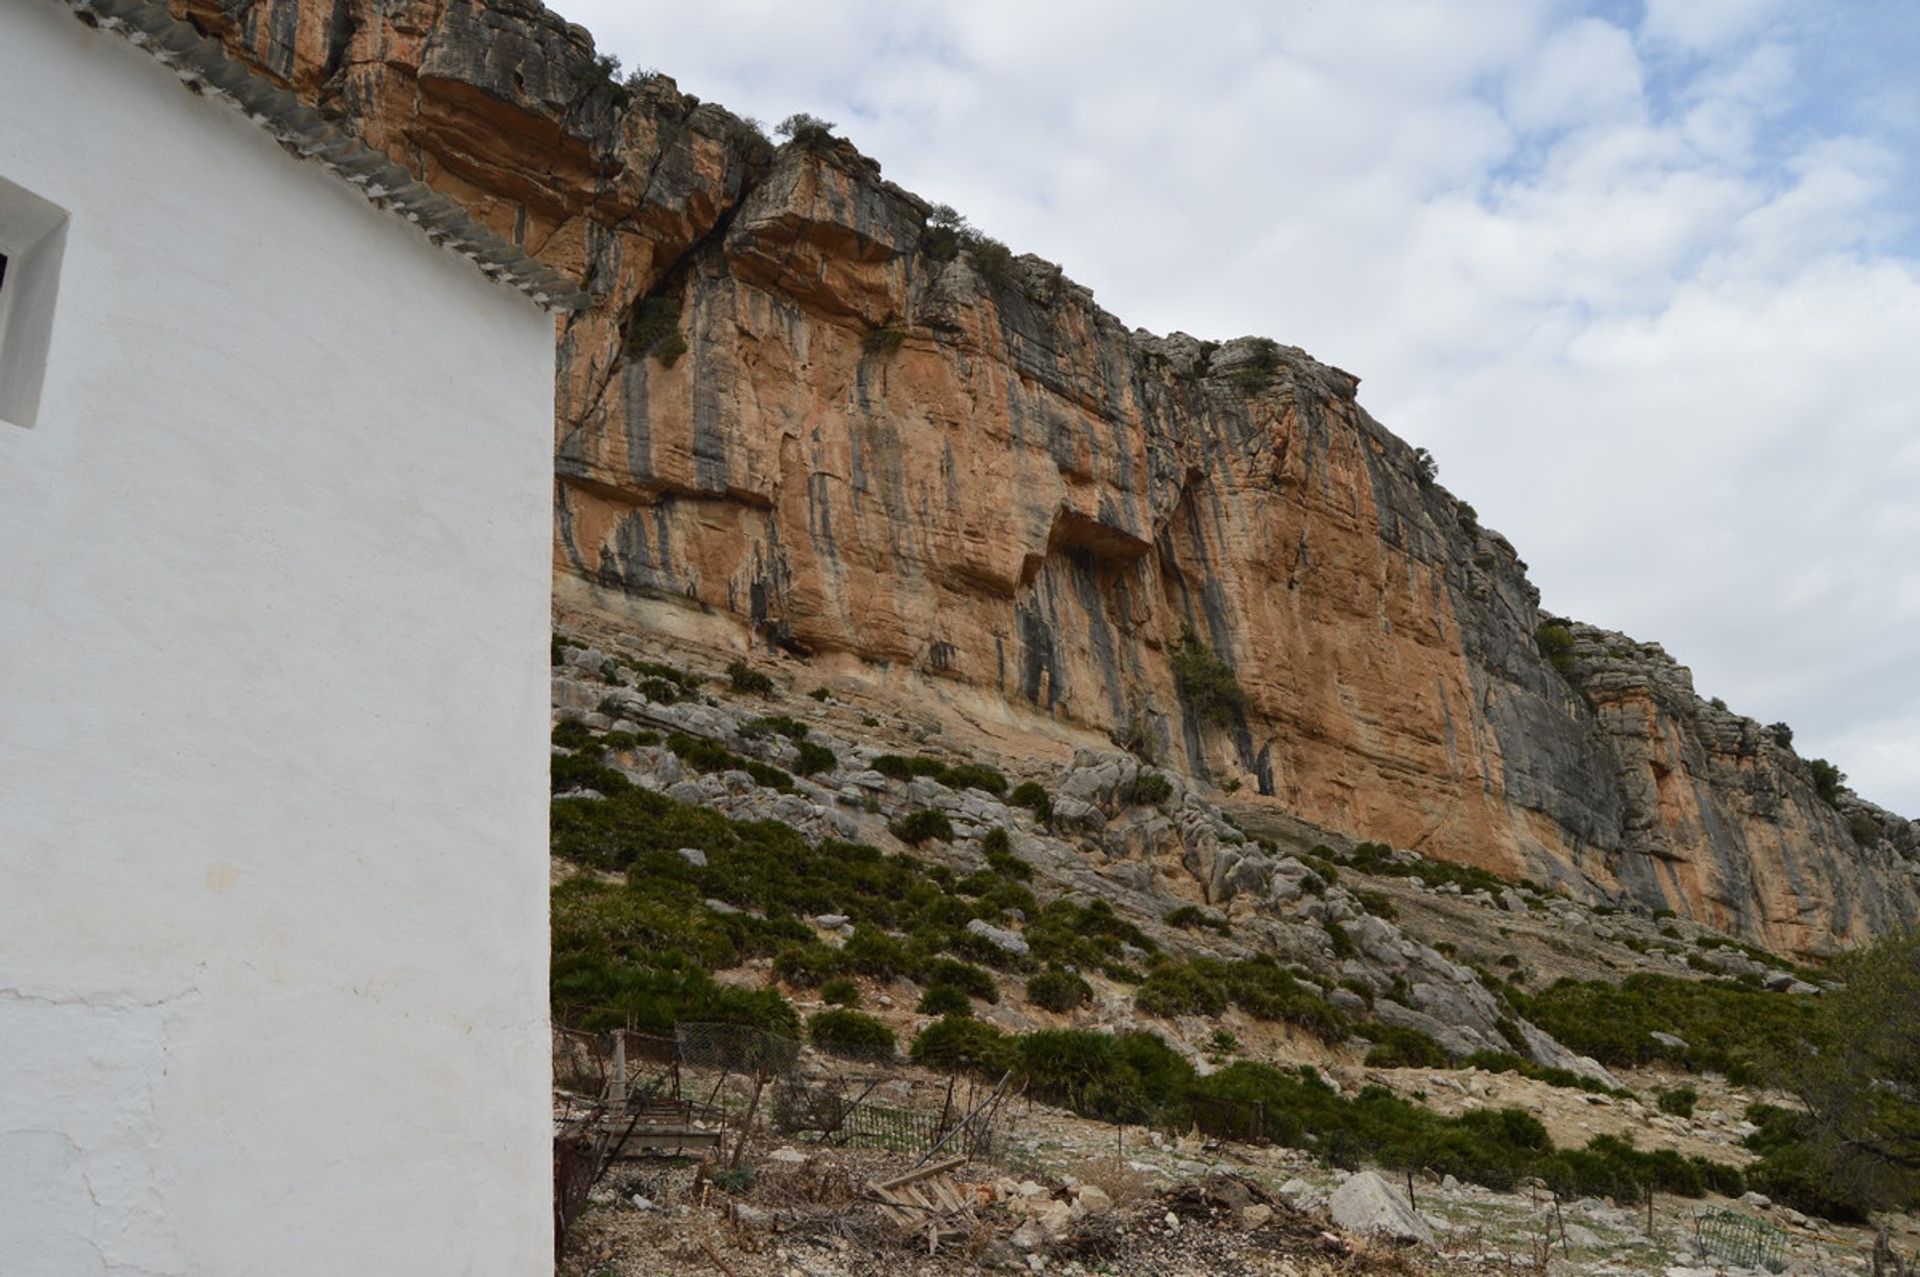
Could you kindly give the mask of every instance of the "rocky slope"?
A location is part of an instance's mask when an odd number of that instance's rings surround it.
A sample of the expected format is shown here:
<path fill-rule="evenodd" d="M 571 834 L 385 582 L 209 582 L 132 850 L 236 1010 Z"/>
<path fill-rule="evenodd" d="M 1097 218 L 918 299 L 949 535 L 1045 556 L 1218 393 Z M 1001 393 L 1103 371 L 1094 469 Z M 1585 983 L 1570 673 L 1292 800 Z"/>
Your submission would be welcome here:
<path fill-rule="evenodd" d="M 1071 744 L 1107 738 L 1210 783 L 1259 795 L 1317 825 L 1593 895 L 1618 893 L 1786 950 L 1819 953 L 1920 913 L 1915 825 L 1847 798 L 1838 809 L 1817 798 L 1807 767 L 1753 723 L 1704 705 L 1664 653 L 1582 626 L 1564 674 L 1536 650 L 1537 595 L 1512 547 L 1424 474 L 1415 453 L 1358 406 L 1355 377 L 1267 341 L 1214 344 L 1129 330 L 1052 265 L 960 242 L 846 143 L 769 145 L 752 126 L 655 78 L 628 87 L 607 78 L 588 37 L 529 0 L 172 0 L 173 6 L 545 260 L 584 279 L 598 303 L 559 332 L 555 588 L 562 605 L 721 645 L 775 647 L 841 676 L 967 707 Z M 1172 658 L 1207 649 L 1232 664 L 1245 701 L 1206 703 Z"/>

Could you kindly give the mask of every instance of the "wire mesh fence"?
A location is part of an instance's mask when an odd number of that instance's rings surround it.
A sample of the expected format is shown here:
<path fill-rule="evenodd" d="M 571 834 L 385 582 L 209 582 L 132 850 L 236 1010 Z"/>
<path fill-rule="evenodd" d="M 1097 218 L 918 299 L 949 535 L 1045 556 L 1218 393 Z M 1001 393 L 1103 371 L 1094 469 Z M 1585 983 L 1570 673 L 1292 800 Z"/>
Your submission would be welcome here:
<path fill-rule="evenodd" d="M 1787 1236 L 1783 1230 L 1760 1219 L 1725 1210 L 1709 1210 L 1696 1215 L 1696 1239 L 1702 1255 L 1745 1267 L 1778 1271 L 1783 1267 Z"/>
<path fill-rule="evenodd" d="M 767 1080 L 792 1072 L 798 1063 L 801 1048 L 798 1041 L 744 1025 L 682 1022 L 674 1026 L 679 1062 L 687 1067 L 713 1070 Z"/>

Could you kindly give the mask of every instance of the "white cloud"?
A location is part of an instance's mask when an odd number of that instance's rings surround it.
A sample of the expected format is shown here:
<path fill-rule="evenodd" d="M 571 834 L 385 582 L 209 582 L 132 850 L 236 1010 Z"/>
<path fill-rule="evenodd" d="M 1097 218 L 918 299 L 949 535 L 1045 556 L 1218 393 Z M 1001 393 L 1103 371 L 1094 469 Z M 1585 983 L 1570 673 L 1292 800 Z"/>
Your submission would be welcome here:
<path fill-rule="evenodd" d="M 1647 0 L 1644 28 L 1649 38 L 1694 52 L 1713 52 L 1722 50 L 1761 29 L 1791 6 L 1784 0 Z"/>
<path fill-rule="evenodd" d="M 1738 710 L 1794 724 L 1802 752 L 1833 757 L 1869 797 L 1920 815 L 1920 378 L 1920 267 L 1900 254 L 1903 134 L 1874 132 L 1910 85 L 1859 83 L 1856 100 L 1801 114 L 1804 6 L 1767 0 L 1650 0 L 1637 33 L 1550 1 L 1379 0 L 1365 5 L 1221 0 L 1202 13 L 1142 0 L 990 0 L 963 6 L 911 0 L 796 6 L 731 0 L 639 10 L 617 0 L 571 0 L 566 9 L 630 64 L 659 66 L 690 90 L 771 122 L 799 109 L 834 118 L 897 182 L 954 205 L 1017 249 L 1058 259 L 1127 323 L 1220 336 L 1266 332 L 1364 376 L 1363 399 L 1388 425 L 1437 452 L 1445 481 L 1521 547 L 1550 606 L 1663 643 Z M 1818 129 L 1808 119 L 1848 120 L 1849 133 Z"/>

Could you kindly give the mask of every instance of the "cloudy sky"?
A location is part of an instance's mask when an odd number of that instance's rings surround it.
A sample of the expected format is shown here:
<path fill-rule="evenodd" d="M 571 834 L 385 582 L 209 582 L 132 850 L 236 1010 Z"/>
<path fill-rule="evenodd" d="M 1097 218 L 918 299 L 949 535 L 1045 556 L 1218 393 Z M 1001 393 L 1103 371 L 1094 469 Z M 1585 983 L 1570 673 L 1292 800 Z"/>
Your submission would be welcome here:
<path fill-rule="evenodd" d="M 1122 0 L 704 0 L 699 5 L 557 0 L 629 67 L 663 70 L 691 92 L 772 124 L 795 110 L 827 117 L 907 188 L 953 205 L 1010 246 L 1060 262 L 1128 324 L 1213 338 L 1267 334 L 1362 376 L 1361 401 L 1396 433 L 1435 452 L 1444 482 L 1516 543 L 1550 609 L 1661 642 L 1736 711 L 1793 724 L 1801 753 L 1834 759 L 1866 797 L 1920 816 L 1920 226 L 1919 6 L 1903 0 L 1217 0 L 1204 6 Z"/>

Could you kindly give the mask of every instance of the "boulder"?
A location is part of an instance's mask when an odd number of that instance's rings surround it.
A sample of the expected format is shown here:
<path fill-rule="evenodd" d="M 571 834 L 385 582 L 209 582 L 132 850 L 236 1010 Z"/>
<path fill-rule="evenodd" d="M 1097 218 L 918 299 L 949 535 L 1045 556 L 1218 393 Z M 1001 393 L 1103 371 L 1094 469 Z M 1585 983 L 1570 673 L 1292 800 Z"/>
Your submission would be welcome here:
<path fill-rule="evenodd" d="M 994 926 L 976 917 L 967 924 L 967 932 L 982 939 L 1004 951 L 1017 956 L 1025 956 L 1029 951 L 1029 945 L 1022 936 L 1015 932 Z"/>
<path fill-rule="evenodd" d="M 1401 1194 L 1376 1173 L 1368 1171 L 1350 1176 L 1328 1199 L 1328 1208 L 1334 1222 L 1347 1231 L 1362 1235 L 1380 1235 L 1403 1241 L 1432 1243 L 1433 1230 L 1411 1207 Z"/>

